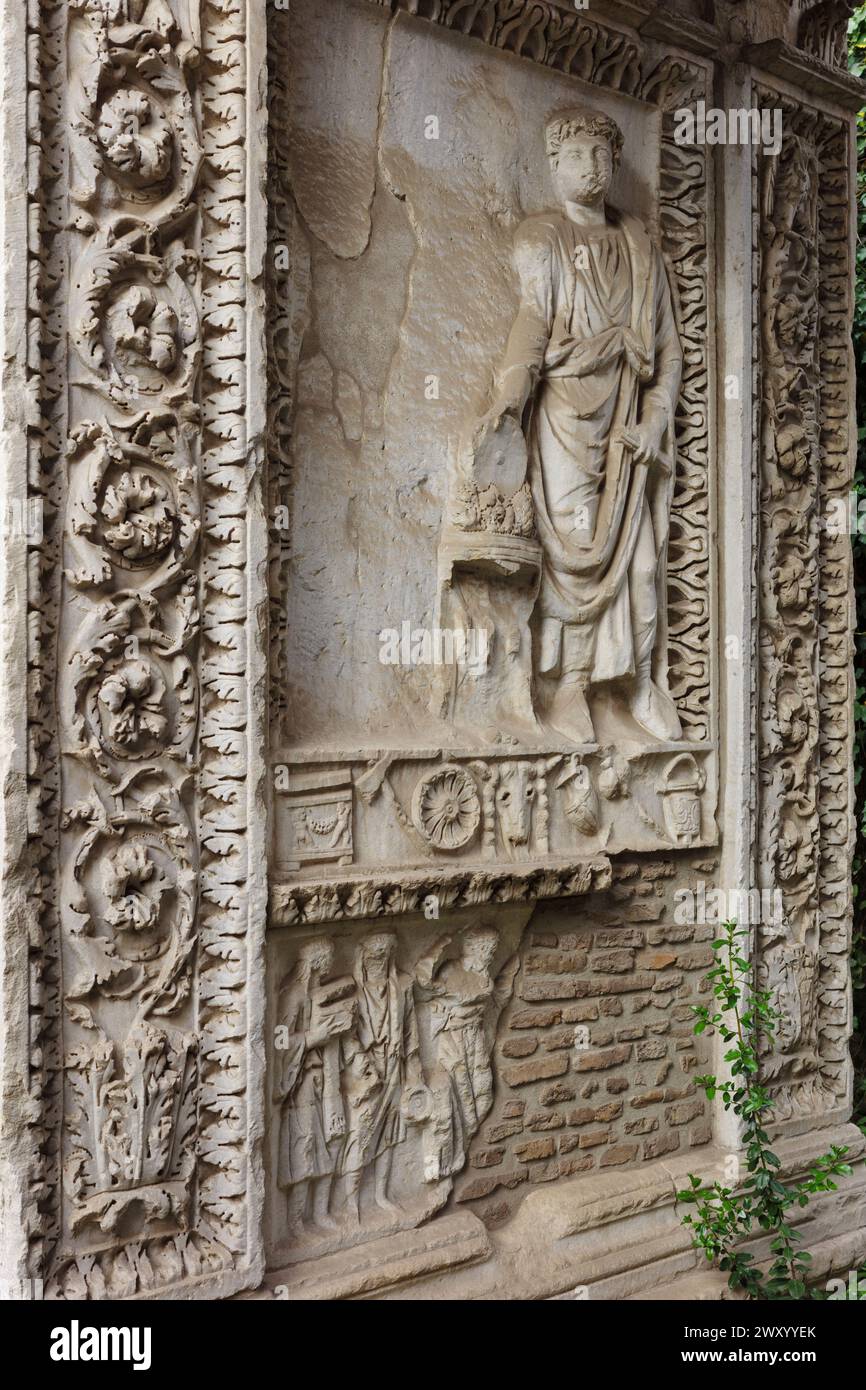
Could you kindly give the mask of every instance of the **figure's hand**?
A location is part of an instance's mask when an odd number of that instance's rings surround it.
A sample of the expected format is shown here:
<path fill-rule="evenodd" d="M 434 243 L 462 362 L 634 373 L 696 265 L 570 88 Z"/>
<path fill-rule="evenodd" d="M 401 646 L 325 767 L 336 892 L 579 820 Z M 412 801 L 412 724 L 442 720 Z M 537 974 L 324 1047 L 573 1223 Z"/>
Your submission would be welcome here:
<path fill-rule="evenodd" d="M 515 402 L 501 401 L 496 403 L 480 417 L 475 429 L 474 436 L 477 443 L 492 434 L 496 433 L 507 418 L 519 421 L 520 408 Z"/>
<path fill-rule="evenodd" d="M 497 431 L 507 417 L 520 425 L 525 405 L 533 393 L 535 382 L 535 377 L 531 369 L 521 364 L 516 364 L 507 368 L 498 378 L 494 388 L 494 398 L 490 407 L 478 421 L 476 428 L 476 437 L 480 440 L 484 435 Z"/>
<path fill-rule="evenodd" d="M 322 1046 L 346 1030 L 345 1019 L 338 1014 L 334 1014 L 327 1017 L 319 1029 L 313 1030 L 308 1034 L 308 1046 L 315 1047 Z"/>
<path fill-rule="evenodd" d="M 668 462 L 661 449 L 661 444 L 664 433 L 664 423 L 653 419 L 649 419 L 622 431 L 623 438 L 632 448 L 634 462 L 647 465 L 656 464 L 666 473 L 670 471 Z"/>
<path fill-rule="evenodd" d="M 663 428 L 655 422 L 646 422 L 633 427 L 629 432 L 635 439 L 634 452 L 635 462 L 650 464 L 656 459 L 660 451 Z"/>

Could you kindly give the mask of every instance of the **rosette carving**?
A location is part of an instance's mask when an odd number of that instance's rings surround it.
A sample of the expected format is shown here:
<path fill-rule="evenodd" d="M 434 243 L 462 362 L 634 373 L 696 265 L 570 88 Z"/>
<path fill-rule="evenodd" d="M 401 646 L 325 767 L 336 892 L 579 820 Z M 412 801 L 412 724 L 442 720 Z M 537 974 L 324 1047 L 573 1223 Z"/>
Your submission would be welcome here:
<path fill-rule="evenodd" d="M 103 586 L 114 576 L 127 585 L 134 575 L 156 591 L 175 579 L 191 555 L 200 532 L 198 485 L 192 457 L 193 425 L 178 425 L 173 417 L 145 413 L 130 431 L 85 420 L 71 434 L 67 452 L 71 464 L 68 506 L 68 546 L 72 563 L 67 569 L 68 579 L 78 587 Z"/>
<path fill-rule="evenodd" d="M 169 1016 L 185 1005 L 190 993 L 190 960 L 194 945 L 194 915 L 196 896 L 196 867 L 192 832 L 178 793 L 161 781 L 152 767 L 135 771 L 115 793 L 104 798 L 96 792 L 65 814 L 64 825 L 85 827 L 68 868 L 64 895 L 71 920 L 70 940 L 73 968 L 66 993 L 67 1001 L 88 1001 L 97 1008 L 102 1000 L 135 1000 L 137 1017 Z M 80 1023 L 85 1016 L 76 1003 L 73 1013 Z"/>
<path fill-rule="evenodd" d="M 188 757 L 197 722 L 198 700 L 194 667 L 183 648 L 197 628 L 197 616 L 191 584 L 180 595 L 186 606 L 185 629 L 179 640 L 172 641 L 159 625 L 159 608 L 152 595 L 121 593 L 112 601 L 101 605 L 81 631 L 76 651 L 69 661 L 65 709 L 72 711 L 65 730 L 69 751 L 89 756 L 104 775 L 111 775 L 112 762 L 141 761 L 164 755 L 183 760 Z"/>
<path fill-rule="evenodd" d="M 180 402 L 190 394 L 200 360 L 201 344 L 198 312 L 187 281 L 194 275 L 196 256 L 179 245 L 171 248 L 165 256 L 152 254 L 148 248 L 149 234 L 140 230 L 114 241 L 109 232 L 82 261 L 72 303 L 72 340 L 86 374 L 77 384 L 99 387 L 115 402 L 130 409 L 158 396 L 163 404 Z"/>
<path fill-rule="evenodd" d="M 416 827 L 430 844 L 440 850 L 454 850 L 464 847 L 475 837 L 481 822 L 481 803 L 473 776 L 459 765 L 447 764 L 422 778 L 415 789 L 412 800 L 412 818 Z"/>
<path fill-rule="evenodd" d="M 73 185 L 70 194 L 80 210 L 75 223 L 83 233 L 96 230 L 96 213 L 101 226 L 109 216 L 146 214 L 152 225 L 164 224 L 190 203 L 203 157 L 196 124 L 190 80 L 199 56 L 195 45 L 182 41 L 170 8 L 160 0 L 141 4 L 72 0 L 72 9 L 85 13 L 90 23 L 72 34 L 80 61 L 72 65 L 77 114 L 72 126 Z"/>

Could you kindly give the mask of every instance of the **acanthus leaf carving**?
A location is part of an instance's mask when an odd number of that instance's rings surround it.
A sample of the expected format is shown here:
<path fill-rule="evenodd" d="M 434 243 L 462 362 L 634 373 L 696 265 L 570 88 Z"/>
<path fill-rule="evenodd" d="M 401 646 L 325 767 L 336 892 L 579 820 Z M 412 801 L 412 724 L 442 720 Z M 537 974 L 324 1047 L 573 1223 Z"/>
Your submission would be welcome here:
<path fill-rule="evenodd" d="M 83 826 L 67 875 L 67 898 L 71 912 L 69 946 L 77 967 L 65 993 L 68 1000 L 86 1000 L 92 995 L 134 1000 L 140 1017 L 169 1015 L 184 1007 L 190 995 L 190 961 L 195 943 L 196 864 L 192 831 L 177 793 L 162 786 L 153 767 L 136 770 L 112 795 L 92 793 L 89 800 L 69 808 L 64 818 L 66 827 Z"/>
<path fill-rule="evenodd" d="M 782 107 L 785 132 L 780 152 L 758 156 L 761 220 L 756 250 L 761 344 L 760 414 L 760 776 L 758 840 L 759 887 L 780 894 L 780 920 L 759 929 L 761 978 L 782 1014 L 775 1048 L 761 1058 L 777 1122 L 797 1122 L 843 1110 L 848 1086 L 848 1004 L 843 982 L 834 965 L 851 906 L 838 888 L 845 871 L 833 862 L 846 837 L 841 830 L 849 792 L 834 770 L 845 734 L 836 713 L 848 697 L 850 674 L 834 682 L 831 668 L 849 661 L 849 594 L 837 581 L 845 540 L 828 523 L 831 501 L 844 494 L 850 472 L 848 424 L 842 399 L 849 366 L 839 350 L 847 332 L 845 316 L 823 311 L 834 284 L 844 282 L 847 235 L 843 200 L 837 194 L 847 166 L 846 137 L 839 122 L 770 91 L 760 92 L 764 105 Z M 832 903 L 825 884 L 828 870 L 833 878 Z"/>
<path fill-rule="evenodd" d="M 159 628 L 160 615 L 156 599 L 144 593 L 117 592 L 110 601 L 104 601 L 80 631 L 78 649 L 69 662 L 68 676 L 62 688 L 68 700 L 68 752 L 87 753 L 103 775 L 110 775 L 112 763 L 147 760 L 162 755 L 189 762 L 198 719 L 198 691 L 193 664 L 185 650 L 197 631 L 192 613 L 178 640 Z"/>
<path fill-rule="evenodd" d="M 78 587 L 104 587 L 115 574 L 121 583 L 135 579 L 157 593 L 179 577 L 192 558 L 200 532 L 198 483 L 192 453 L 195 426 L 189 421 L 179 423 L 174 416 L 146 412 L 129 428 L 84 420 L 71 431 L 66 454 L 70 461 L 70 482 L 67 515 L 68 580 Z"/>
<path fill-rule="evenodd" d="M 196 254 L 176 243 L 163 255 L 151 251 L 152 235 L 147 229 L 136 228 L 115 238 L 110 231 L 101 235 L 79 263 L 71 308 L 72 342 L 85 370 L 80 385 L 101 388 L 109 399 L 129 410 L 151 401 L 181 405 L 191 397 L 201 355 L 201 336 L 198 312 L 190 285 L 196 266 Z"/>
<path fill-rule="evenodd" d="M 246 729 L 237 712 L 244 657 L 243 505 L 235 473 L 244 450 L 245 254 L 244 182 L 230 168 L 243 162 L 245 17 L 235 4 L 202 10 L 197 0 L 69 0 L 57 51 L 65 49 L 68 179 L 54 209 L 68 233 L 61 282 L 70 306 L 66 375 L 58 370 L 51 390 L 67 392 L 67 473 L 62 552 L 67 606 L 58 633 L 61 776 L 53 791 L 62 807 L 59 956 L 65 982 L 52 1033 L 58 1171 L 42 1273 L 48 1297 L 132 1297 L 182 1280 L 222 1279 L 243 1259 L 246 1151 L 245 992 L 247 981 L 243 913 L 239 910 L 246 850 L 243 798 Z M 219 625 L 202 632 L 199 597 L 217 594 Z M 216 157 L 225 134 L 231 125 L 237 146 Z M 216 197 L 220 217 L 206 220 L 205 205 Z M 198 1105 L 212 1122 L 204 1138 Z"/>

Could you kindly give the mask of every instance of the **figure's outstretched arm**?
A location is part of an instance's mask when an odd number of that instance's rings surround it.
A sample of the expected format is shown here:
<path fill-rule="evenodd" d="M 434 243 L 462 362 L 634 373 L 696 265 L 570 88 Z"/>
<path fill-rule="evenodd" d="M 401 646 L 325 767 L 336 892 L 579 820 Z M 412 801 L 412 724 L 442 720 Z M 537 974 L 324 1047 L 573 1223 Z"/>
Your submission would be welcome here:
<path fill-rule="evenodd" d="M 415 977 L 416 985 L 424 996 L 442 992 L 442 987 L 436 980 L 436 976 L 448 946 L 451 942 L 451 936 L 447 934 L 438 938 L 427 952 L 418 959 L 415 966 Z"/>
<path fill-rule="evenodd" d="M 550 339 L 553 317 L 553 266 L 549 242 L 539 228 L 525 228 L 518 229 L 513 254 L 513 261 L 519 278 L 520 296 L 519 304 L 495 378 L 493 401 L 485 419 L 495 426 L 503 415 L 509 414 L 519 421 L 527 404 L 534 393 Z"/>
<path fill-rule="evenodd" d="M 497 1008 L 502 1008 L 512 995 L 514 985 L 514 981 L 520 965 L 519 955 L 515 952 L 503 966 L 496 978 L 494 985 L 494 1000 Z"/>

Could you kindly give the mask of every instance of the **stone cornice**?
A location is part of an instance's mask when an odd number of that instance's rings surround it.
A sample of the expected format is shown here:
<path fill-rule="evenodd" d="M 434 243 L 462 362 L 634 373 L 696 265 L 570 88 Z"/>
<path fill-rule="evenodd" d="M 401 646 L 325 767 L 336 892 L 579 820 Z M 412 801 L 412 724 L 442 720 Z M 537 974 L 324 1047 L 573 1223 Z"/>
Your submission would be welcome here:
<path fill-rule="evenodd" d="M 423 911 L 424 900 L 435 896 L 440 911 L 479 906 L 489 903 L 514 904 L 564 896 L 574 896 L 602 890 L 611 884 L 611 864 L 606 855 L 598 855 L 591 858 L 507 866 L 463 866 L 451 869 L 438 865 L 429 869 L 373 874 L 347 874 L 339 879 L 330 875 L 326 882 L 303 881 L 275 882 L 271 885 L 270 922 L 271 927 L 310 925 Z"/>
<path fill-rule="evenodd" d="M 762 43 L 749 45 L 742 49 L 742 59 L 752 67 L 785 80 L 794 86 L 817 97 L 832 101 L 847 110 L 857 112 L 866 102 L 866 83 L 844 70 L 833 68 L 798 48 L 781 40 L 771 40 Z"/>

